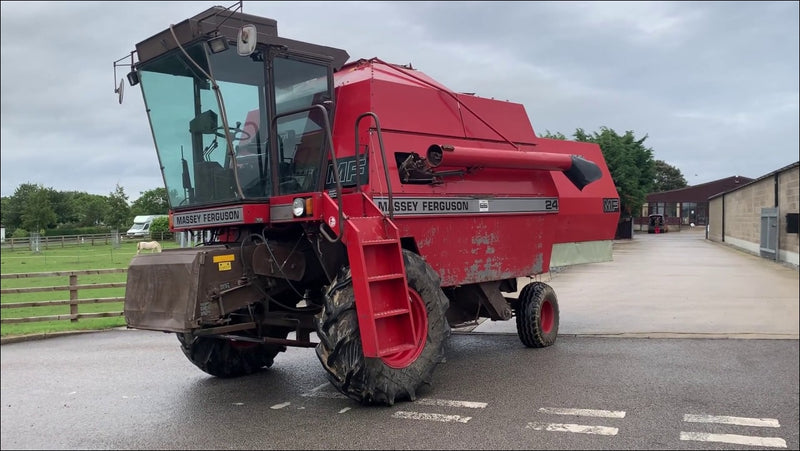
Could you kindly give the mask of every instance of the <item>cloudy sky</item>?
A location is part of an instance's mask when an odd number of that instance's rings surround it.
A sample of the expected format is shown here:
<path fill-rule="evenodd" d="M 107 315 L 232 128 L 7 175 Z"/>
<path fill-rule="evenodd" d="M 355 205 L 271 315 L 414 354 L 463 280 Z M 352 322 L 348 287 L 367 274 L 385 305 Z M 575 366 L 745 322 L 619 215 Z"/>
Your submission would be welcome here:
<path fill-rule="evenodd" d="M 276 19 L 280 36 L 346 49 L 352 59 L 377 57 L 392 63 L 410 64 L 453 90 L 523 103 L 537 133 L 560 132 L 570 137 L 578 127 L 592 133 L 608 126 L 621 134 L 630 129 L 654 151 L 655 157 L 679 168 L 691 185 L 735 175 L 757 178 L 798 160 L 799 2 L 296 2 L 244 2 L 244 12 Z M 35 183 L 61 191 L 80 191 L 107 196 L 119 184 L 133 201 L 144 191 L 163 186 L 139 87 L 126 87 L 124 104 L 118 105 L 112 62 L 131 52 L 136 43 L 207 8 L 223 2 L 12 2 L 1 2 L 0 21 L 1 136 L 0 143 L 2 196 L 11 196 L 21 183 Z"/>

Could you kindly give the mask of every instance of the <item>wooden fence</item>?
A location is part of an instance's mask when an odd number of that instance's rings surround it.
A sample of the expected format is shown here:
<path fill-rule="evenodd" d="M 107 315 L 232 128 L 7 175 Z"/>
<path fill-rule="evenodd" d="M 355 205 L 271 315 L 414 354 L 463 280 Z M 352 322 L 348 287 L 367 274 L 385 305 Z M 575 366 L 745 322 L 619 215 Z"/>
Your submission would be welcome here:
<path fill-rule="evenodd" d="M 170 240 L 174 238 L 175 234 L 171 232 L 153 232 L 150 236 L 143 238 L 127 238 L 124 233 L 117 237 L 112 233 L 77 235 L 49 236 L 39 236 L 39 248 L 46 250 L 52 248 L 64 248 L 68 246 L 83 245 L 107 245 L 114 242 L 115 238 L 119 242 L 133 242 L 145 240 L 155 239 L 159 241 Z M 32 246 L 31 241 L 31 237 L 17 238 L 13 238 L 7 237 L 2 243 L 2 248 L 10 250 L 30 250 Z"/>
<path fill-rule="evenodd" d="M 0 322 L 4 324 L 10 324 L 43 321 L 68 320 L 75 322 L 82 318 L 95 318 L 123 316 L 123 311 L 91 313 L 79 313 L 78 306 L 82 304 L 91 304 L 120 302 L 124 301 L 124 297 L 99 298 L 87 299 L 78 299 L 79 290 L 107 288 L 118 288 L 126 286 L 126 282 L 119 282 L 78 285 L 78 275 L 91 275 L 115 273 L 126 273 L 128 269 L 112 269 L 27 273 L 1 274 L 0 278 L 5 279 L 69 276 L 69 285 L 27 288 L 16 288 L 0 289 L 0 295 L 40 292 L 69 291 L 69 300 L 10 303 L 0 304 L 1 309 L 36 307 L 49 307 L 63 305 L 70 305 L 70 311 L 69 315 L 55 315 L 13 318 L 3 318 Z"/>

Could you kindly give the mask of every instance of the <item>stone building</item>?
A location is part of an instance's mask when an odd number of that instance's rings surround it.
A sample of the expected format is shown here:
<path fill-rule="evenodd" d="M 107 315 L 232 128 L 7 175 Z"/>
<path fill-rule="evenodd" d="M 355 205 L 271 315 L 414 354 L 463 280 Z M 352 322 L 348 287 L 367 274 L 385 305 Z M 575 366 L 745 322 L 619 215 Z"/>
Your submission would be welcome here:
<path fill-rule="evenodd" d="M 713 241 L 722 242 L 756 255 L 797 266 L 799 264 L 800 244 L 798 237 L 798 214 L 800 210 L 800 161 L 791 164 L 728 191 L 710 196 L 708 203 L 708 219 L 707 238 Z"/>
<path fill-rule="evenodd" d="M 637 221 L 638 230 L 646 230 L 648 216 L 652 214 L 662 214 L 670 231 L 677 231 L 683 226 L 688 226 L 692 223 L 696 226 L 705 226 L 708 222 L 708 199 L 712 196 L 736 188 L 752 181 L 753 179 L 737 175 L 705 183 L 678 189 L 648 194 L 646 198 L 647 203 L 642 207 L 642 215 Z"/>

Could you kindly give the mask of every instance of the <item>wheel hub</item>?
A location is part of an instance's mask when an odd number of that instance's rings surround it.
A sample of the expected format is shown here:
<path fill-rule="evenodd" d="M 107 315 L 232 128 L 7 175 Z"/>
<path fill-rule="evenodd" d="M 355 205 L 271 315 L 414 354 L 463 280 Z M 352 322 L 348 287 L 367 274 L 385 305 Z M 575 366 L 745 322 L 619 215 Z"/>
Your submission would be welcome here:
<path fill-rule="evenodd" d="M 409 287 L 409 293 L 411 309 L 411 318 L 414 330 L 415 346 L 414 348 L 385 356 L 381 358 L 384 363 L 393 368 L 405 368 L 415 361 L 424 348 L 427 337 L 428 325 L 427 311 L 420 295 L 414 289 Z"/>

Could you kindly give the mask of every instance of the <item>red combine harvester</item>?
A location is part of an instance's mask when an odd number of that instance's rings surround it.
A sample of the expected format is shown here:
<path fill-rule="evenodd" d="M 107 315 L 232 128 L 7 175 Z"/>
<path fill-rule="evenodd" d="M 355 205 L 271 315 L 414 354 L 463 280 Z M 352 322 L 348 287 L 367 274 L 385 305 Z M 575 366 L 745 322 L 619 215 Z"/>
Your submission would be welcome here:
<path fill-rule="evenodd" d="M 331 382 L 342 393 L 365 404 L 392 404 L 399 399 L 413 399 L 444 357 L 445 343 L 453 327 L 483 319 L 515 321 L 523 345 L 542 348 L 555 342 L 560 321 L 556 295 L 550 286 L 534 280 L 523 287 L 517 298 L 505 296 L 518 291 L 518 280 L 548 272 L 550 267 L 610 260 L 620 201 L 598 145 L 537 138 L 521 104 L 456 93 L 413 68 L 372 59 L 349 62 L 346 51 L 278 37 L 276 21 L 242 13 L 239 7 L 214 7 L 137 44 L 127 64 L 129 84 L 140 84 L 170 204 L 171 230 L 192 232 L 202 245 L 134 256 L 129 268 L 124 309 L 128 327 L 176 333 L 184 354 L 201 370 L 218 377 L 242 376 L 272 365 L 274 357 L 288 346 L 313 347 Z"/>

